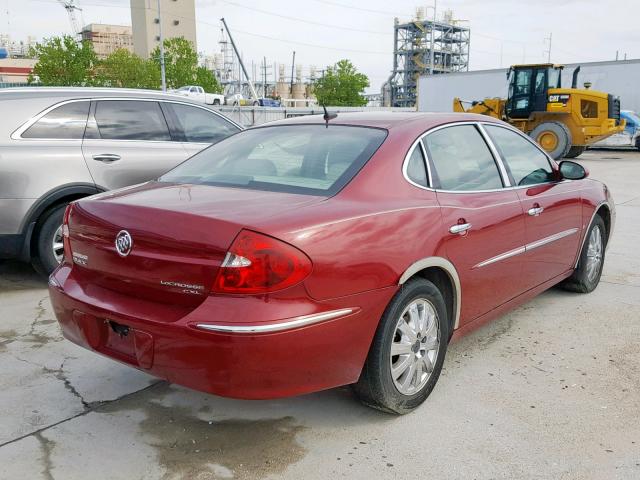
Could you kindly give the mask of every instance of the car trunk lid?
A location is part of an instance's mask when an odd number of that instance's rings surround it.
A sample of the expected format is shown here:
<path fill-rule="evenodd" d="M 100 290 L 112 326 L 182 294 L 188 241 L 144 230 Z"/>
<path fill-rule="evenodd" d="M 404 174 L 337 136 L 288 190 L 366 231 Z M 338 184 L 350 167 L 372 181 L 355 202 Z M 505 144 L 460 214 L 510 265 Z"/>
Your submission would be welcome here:
<path fill-rule="evenodd" d="M 242 228 L 248 228 L 269 216 L 310 203 L 321 201 L 322 197 L 219 187 L 152 183 L 116 192 L 110 192 L 77 202 L 69 217 L 69 239 L 75 271 L 82 282 L 132 297 L 178 306 L 196 308 L 209 294 L 219 268 L 231 243 Z M 129 252 L 119 253 L 116 246 L 116 238 L 123 230 L 130 235 L 132 246 Z"/>

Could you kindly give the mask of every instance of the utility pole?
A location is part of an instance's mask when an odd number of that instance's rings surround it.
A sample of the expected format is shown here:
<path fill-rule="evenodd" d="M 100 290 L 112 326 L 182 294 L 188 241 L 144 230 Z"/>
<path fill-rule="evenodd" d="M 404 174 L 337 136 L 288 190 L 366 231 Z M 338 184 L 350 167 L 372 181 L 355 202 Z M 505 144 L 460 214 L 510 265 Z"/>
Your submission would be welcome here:
<path fill-rule="evenodd" d="M 290 92 L 291 97 L 289 98 L 293 98 L 293 90 L 294 78 L 295 58 L 295 51 L 293 51 L 292 65 L 291 70 L 291 77 L 290 88 L 291 94 Z"/>
<path fill-rule="evenodd" d="M 550 63 L 551 63 L 551 57 L 552 37 L 552 32 L 551 32 L 548 37 L 545 38 L 545 41 L 548 41 L 548 50 L 546 51 L 547 55 L 547 62 Z"/>
<path fill-rule="evenodd" d="M 263 59 L 263 97 L 266 98 L 267 96 L 267 69 L 266 56 L 264 56 Z"/>
<path fill-rule="evenodd" d="M 157 0 L 158 18 L 160 49 L 161 78 L 162 91 L 166 93 L 166 78 L 165 63 L 164 40 L 162 30 L 161 4 L 161 0 Z"/>

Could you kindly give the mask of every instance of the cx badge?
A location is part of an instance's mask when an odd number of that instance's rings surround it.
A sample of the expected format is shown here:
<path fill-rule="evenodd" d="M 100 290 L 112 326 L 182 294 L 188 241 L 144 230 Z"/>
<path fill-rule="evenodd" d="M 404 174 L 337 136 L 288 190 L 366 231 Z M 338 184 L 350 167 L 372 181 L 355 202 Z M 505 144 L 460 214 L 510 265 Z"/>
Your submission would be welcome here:
<path fill-rule="evenodd" d="M 133 241 L 131 235 L 125 230 L 121 230 L 116 236 L 115 241 L 115 245 L 117 253 L 122 257 L 128 256 L 131 251 L 133 245 Z"/>

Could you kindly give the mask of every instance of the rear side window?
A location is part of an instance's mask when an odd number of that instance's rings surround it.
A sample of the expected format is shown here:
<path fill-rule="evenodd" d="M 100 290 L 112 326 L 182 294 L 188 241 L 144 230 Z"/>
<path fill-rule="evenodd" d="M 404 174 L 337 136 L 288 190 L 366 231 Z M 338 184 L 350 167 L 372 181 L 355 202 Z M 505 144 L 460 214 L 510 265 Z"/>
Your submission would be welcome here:
<path fill-rule="evenodd" d="M 50 111 L 21 134 L 22 138 L 63 139 L 82 139 L 84 134 L 90 105 L 88 101 L 81 101 L 79 102 L 73 102 L 62 105 Z"/>
<path fill-rule="evenodd" d="M 427 173 L 424 158 L 420 144 L 419 142 L 415 147 L 408 161 L 406 171 L 407 177 L 413 182 L 421 186 L 427 187 L 428 185 Z"/>
<path fill-rule="evenodd" d="M 468 191 L 489 190 L 502 188 L 503 185 L 497 165 L 487 145 L 474 125 L 460 125 L 441 129 L 427 135 L 423 140 L 430 160 L 434 168 L 433 175 L 436 188 L 453 191 Z"/>
<path fill-rule="evenodd" d="M 323 125 L 284 125 L 246 130 L 227 138 L 197 154 L 160 178 L 159 181 L 216 185 L 261 190 L 320 195 L 333 195 L 348 183 L 369 159 L 386 138 L 386 130 L 372 128 L 331 125 L 327 128 Z"/>
<path fill-rule="evenodd" d="M 97 125 L 97 138 L 119 140 L 169 141 L 171 138 L 166 121 L 158 103 L 154 101 L 116 100 L 97 101 L 94 117 Z"/>
<path fill-rule="evenodd" d="M 163 104 L 170 110 L 173 115 L 173 119 L 178 131 L 178 136 L 187 142 L 206 143 L 215 143 L 239 131 L 239 129 L 214 113 L 204 109 L 181 104 L 167 102 Z"/>
<path fill-rule="evenodd" d="M 504 160 L 505 166 L 511 175 L 515 185 L 528 185 L 548 182 L 553 179 L 553 172 L 549 161 L 546 155 L 529 141 L 517 133 L 505 128 L 488 125 L 483 126 L 489 134 L 500 154 Z"/>

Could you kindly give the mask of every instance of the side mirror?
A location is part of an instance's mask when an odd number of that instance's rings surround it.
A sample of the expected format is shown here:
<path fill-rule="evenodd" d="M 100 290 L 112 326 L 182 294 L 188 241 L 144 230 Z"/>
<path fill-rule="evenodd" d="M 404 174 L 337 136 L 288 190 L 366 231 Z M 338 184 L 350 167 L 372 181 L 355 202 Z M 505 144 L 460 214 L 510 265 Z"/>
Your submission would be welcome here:
<path fill-rule="evenodd" d="M 559 163 L 559 171 L 563 179 L 578 180 L 586 178 L 589 174 L 587 170 L 581 165 L 572 161 L 566 160 Z"/>

